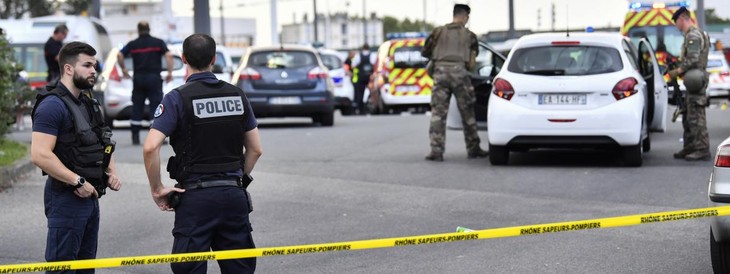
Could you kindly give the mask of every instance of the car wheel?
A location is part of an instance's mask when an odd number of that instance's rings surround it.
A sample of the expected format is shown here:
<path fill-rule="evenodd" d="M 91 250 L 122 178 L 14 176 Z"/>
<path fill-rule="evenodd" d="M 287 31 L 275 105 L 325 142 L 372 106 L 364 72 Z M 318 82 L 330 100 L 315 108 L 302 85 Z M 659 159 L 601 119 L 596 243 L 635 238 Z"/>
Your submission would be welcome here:
<path fill-rule="evenodd" d="M 650 136 L 646 136 L 648 137 L 644 139 L 642 143 L 642 151 L 645 152 L 649 152 L 651 149 L 651 140 Z"/>
<path fill-rule="evenodd" d="M 632 146 L 623 147 L 623 155 L 625 166 L 638 167 L 642 165 L 642 146 L 643 142 L 640 142 L 640 144 Z"/>
<path fill-rule="evenodd" d="M 329 112 L 331 113 L 322 114 L 318 117 L 320 118 L 318 119 L 322 126 L 333 126 L 334 122 L 334 112 Z"/>
<path fill-rule="evenodd" d="M 710 238 L 711 260 L 714 273 L 726 273 L 730 272 L 730 243 L 726 242 L 716 242 L 713 231 L 712 232 L 712 228 L 710 232 L 711 240 Z"/>
<path fill-rule="evenodd" d="M 491 164 L 494 165 L 505 165 L 508 163 L 509 157 L 509 153 L 510 153 L 506 146 L 498 146 L 490 144 L 489 145 L 489 159 Z"/>

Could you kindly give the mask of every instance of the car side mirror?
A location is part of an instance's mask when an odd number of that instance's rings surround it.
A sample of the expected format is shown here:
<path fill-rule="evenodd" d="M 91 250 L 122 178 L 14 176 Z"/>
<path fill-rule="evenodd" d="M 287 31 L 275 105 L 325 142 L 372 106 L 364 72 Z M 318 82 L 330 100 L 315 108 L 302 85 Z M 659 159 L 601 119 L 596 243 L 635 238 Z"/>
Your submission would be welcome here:
<path fill-rule="evenodd" d="M 212 73 L 217 74 L 223 73 L 223 67 L 219 65 L 213 65 L 212 72 Z"/>

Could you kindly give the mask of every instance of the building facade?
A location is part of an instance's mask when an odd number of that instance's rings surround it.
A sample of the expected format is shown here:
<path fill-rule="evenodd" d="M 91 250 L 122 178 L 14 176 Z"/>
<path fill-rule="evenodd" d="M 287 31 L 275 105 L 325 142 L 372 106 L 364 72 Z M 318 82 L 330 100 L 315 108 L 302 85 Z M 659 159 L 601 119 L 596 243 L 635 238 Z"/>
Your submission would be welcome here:
<path fill-rule="evenodd" d="M 281 43 L 306 44 L 315 44 L 315 42 L 321 43 L 325 48 L 340 49 L 354 49 L 359 48 L 366 43 L 372 46 L 377 46 L 383 42 L 383 24 L 382 19 L 376 17 L 374 13 L 364 21 L 362 18 L 349 17 L 344 13 L 337 13 L 333 15 L 319 14 L 317 19 L 317 39 L 315 39 L 314 22 L 305 15 L 302 22 L 283 25 L 281 33 Z"/>

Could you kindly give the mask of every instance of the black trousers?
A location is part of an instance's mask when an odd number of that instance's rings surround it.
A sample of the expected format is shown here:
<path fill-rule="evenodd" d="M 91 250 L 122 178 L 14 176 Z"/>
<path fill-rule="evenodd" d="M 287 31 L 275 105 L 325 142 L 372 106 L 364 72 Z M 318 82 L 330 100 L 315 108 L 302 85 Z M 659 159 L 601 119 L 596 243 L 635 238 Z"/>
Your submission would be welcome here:
<path fill-rule="evenodd" d="M 133 82 L 132 102 L 133 104 L 132 113 L 130 121 L 133 135 L 137 135 L 142 125 L 142 120 L 145 118 L 144 113 L 145 101 L 149 99 L 149 114 L 153 115 L 163 96 L 162 87 L 162 79 L 159 73 L 140 73 L 134 75 Z"/>
<path fill-rule="evenodd" d="M 355 83 L 353 84 L 354 90 L 354 99 L 355 109 L 357 109 L 360 115 L 361 114 L 365 114 L 366 111 L 364 102 L 363 101 L 364 93 L 368 83 L 366 82 L 364 83 Z"/>

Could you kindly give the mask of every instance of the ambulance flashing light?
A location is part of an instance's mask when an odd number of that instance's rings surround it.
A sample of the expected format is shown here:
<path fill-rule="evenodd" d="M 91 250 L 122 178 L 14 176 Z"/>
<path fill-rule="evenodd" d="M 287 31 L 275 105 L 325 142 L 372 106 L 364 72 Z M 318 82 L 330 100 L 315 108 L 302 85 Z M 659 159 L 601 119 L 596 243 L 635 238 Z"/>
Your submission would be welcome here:
<path fill-rule="evenodd" d="M 670 3 L 658 2 L 650 3 L 634 2 L 630 3 L 629 8 L 636 11 L 648 9 L 658 9 L 672 7 L 689 7 L 690 5 L 690 1 L 682 1 L 680 2 L 674 2 Z"/>

